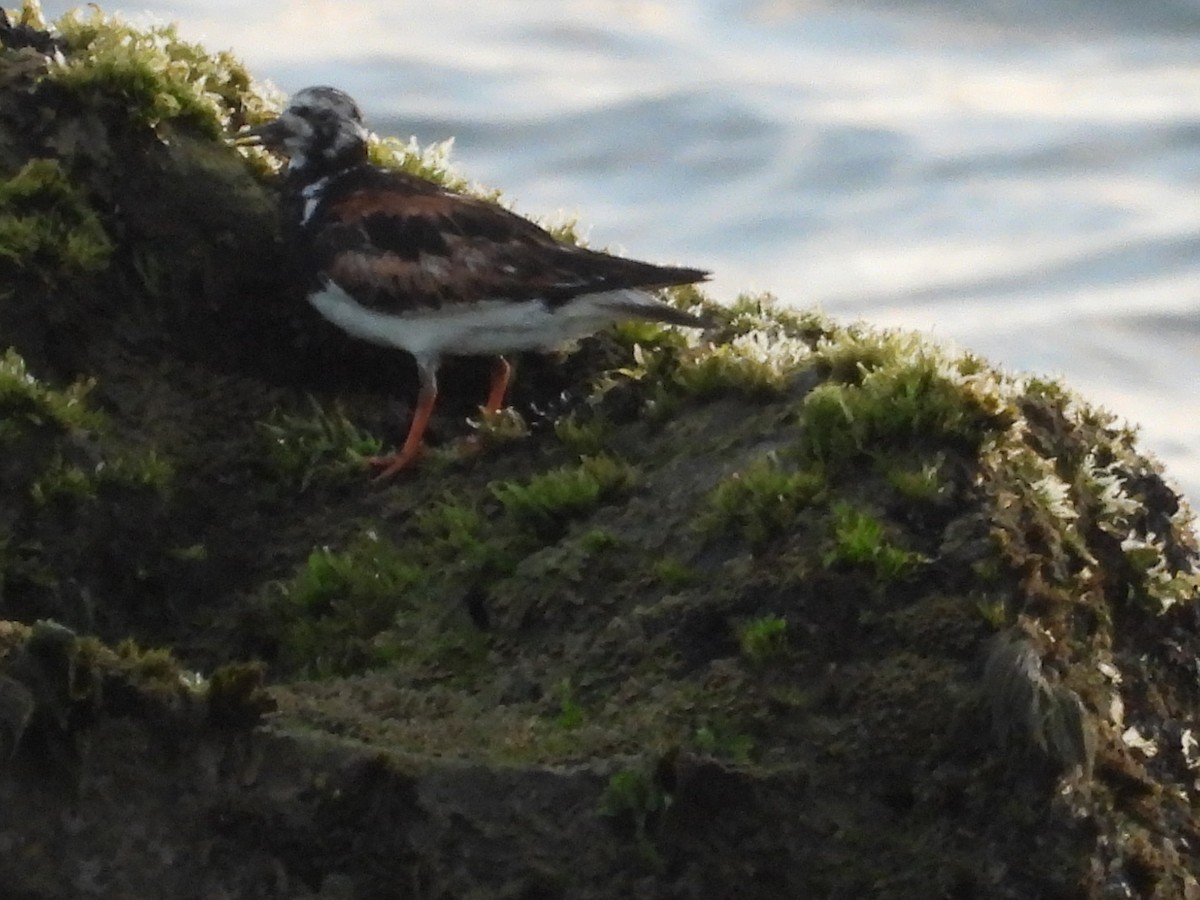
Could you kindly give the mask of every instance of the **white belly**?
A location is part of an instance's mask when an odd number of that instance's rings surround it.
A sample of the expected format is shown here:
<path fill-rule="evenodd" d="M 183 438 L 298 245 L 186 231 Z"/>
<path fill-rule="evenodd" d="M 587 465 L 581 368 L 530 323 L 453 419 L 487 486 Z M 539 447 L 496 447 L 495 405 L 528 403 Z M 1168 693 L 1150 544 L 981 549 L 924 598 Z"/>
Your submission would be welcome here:
<path fill-rule="evenodd" d="M 403 349 L 419 358 L 433 359 L 445 355 L 493 355 L 526 350 L 550 350 L 578 340 L 630 315 L 630 294 L 643 304 L 650 298 L 642 292 L 618 291 L 581 296 L 551 311 L 541 300 L 494 300 L 397 316 L 381 313 L 362 306 L 331 280 L 307 298 L 325 318 L 351 335 L 374 343 Z"/>

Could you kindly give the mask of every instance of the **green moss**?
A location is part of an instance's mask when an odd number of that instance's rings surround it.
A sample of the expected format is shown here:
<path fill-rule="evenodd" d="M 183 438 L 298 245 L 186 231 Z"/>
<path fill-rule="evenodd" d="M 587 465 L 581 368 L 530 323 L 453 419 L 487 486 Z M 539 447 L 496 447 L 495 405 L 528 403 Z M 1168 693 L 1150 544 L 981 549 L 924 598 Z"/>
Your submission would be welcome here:
<path fill-rule="evenodd" d="M 40 0 L 23 0 L 18 10 L 8 11 L 8 19 L 13 25 L 39 31 L 45 31 L 47 23 L 41 7 Z"/>
<path fill-rule="evenodd" d="M 474 626 L 460 608 L 444 608 L 439 597 L 430 597 L 417 590 L 392 627 L 378 634 L 372 641 L 372 664 L 389 663 L 402 672 L 410 672 L 427 681 L 434 681 L 454 686 L 470 686 L 491 674 L 487 661 L 492 639 Z"/>
<path fill-rule="evenodd" d="M 32 159 L 14 175 L 0 184 L 0 266 L 55 282 L 68 278 L 97 273 L 107 268 L 114 246 L 93 206 L 68 177 L 59 161 L 50 159 Z"/>
<path fill-rule="evenodd" d="M 68 691 L 72 702 L 107 708 L 110 713 L 120 715 L 136 711 L 145 712 L 150 709 L 155 716 L 183 711 L 190 690 L 183 669 L 170 648 L 142 647 L 134 639 L 125 639 L 110 647 L 94 637 L 80 637 L 72 640 L 66 650 L 68 661 Z"/>
<path fill-rule="evenodd" d="M 824 497 L 827 487 L 825 474 L 821 465 L 793 471 L 784 466 L 776 454 L 769 454 L 756 460 L 745 468 L 722 479 L 708 495 L 705 508 L 697 522 L 697 528 L 709 535 L 735 529 L 751 546 L 762 547 L 774 538 L 791 530 L 800 511 L 818 502 Z"/>
<path fill-rule="evenodd" d="M 888 366 L 894 366 L 914 349 L 900 338 L 855 330 L 840 336 L 838 340 L 821 342 L 814 353 L 812 363 L 830 382 L 851 385 L 861 385 L 865 376 L 872 372 Z"/>
<path fill-rule="evenodd" d="M 171 651 L 164 648 L 141 648 L 134 639 L 124 639 L 118 643 L 114 649 L 116 662 L 121 670 L 141 680 L 147 680 L 168 684 L 174 690 L 181 682 L 182 670 L 180 664 Z"/>
<path fill-rule="evenodd" d="M 802 364 L 810 354 L 810 348 L 803 340 L 787 337 L 772 337 L 760 331 L 734 337 L 729 343 L 704 345 L 685 357 L 671 376 L 671 384 L 684 395 L 703 399 L 734 393 L 761 400 L 768 400 L 784 394 L 801 371 Z"/>
<path fill-rule="evenodd" d="M 1113 564 L 1112 549 L 1117 546 L 1122 560 L 1116 569 L 1129 574 L 1119 591 L 1160 614 L 1200 596 L 1200 575 L 1186 559 L 1196 551 L 1191 512 L 1185 504 L 1170 500 L 1156 466 L 1134 452 L 1129 430 L 1115 426 L 1111 415 L 1087 405 L 1057 383 L 1035 380 L 1018 404 L 1023 414 L 1014 427 L 1016 441 L 988 448 L 981 458 L 993 509 L 993 535 L 1008 568 L 1023 573 L 1023 588 L 1040 603 L 1059 605 L 1075 594 L 1099 602 L 1091 572 L 1098 563 Z M 1149 491 L 1171 504 L 1160 510 L 1153 526 L 1141 511 L 1149 499 Z"/>
<path fill-rule="evenodd" d="M 634 352 L 634 362 L 641 367 L 648 364 L 643 354 L 664 349 L 681 350 L 689 345 L 687 335 L 680 329 L 657 322 L 633 319 L 620 322 L 613 326 L 610 333 L 617 342 Z M 631 373 L 637 370 L 631 369 Z"/>
<path fill-rule="evenodd" d="M 470 439 L 475 452 L 480 453 L 494 452 L 496 448 L 525 441 L 530 436 L 530 429 L 520 412 L 510 406 L 492 413 L 482 410 L 479 419 L 468 420 L 475 431 Z"/>
<path fill-rule="evenodd" d="M 109 488 L 129 488 L 161 494 L 168 490 L 174 478 L 173 467 L 153 450 L 139 452 L 117 446 L 111 435 L 111 424 L 86 403 L 94 385 L 91 380 L 80 380 L 61 390 L 50 386 L 31 375 L 22 357 L 10 348 L 0 358 L 0 446 L 6 454 L 7 489 L 41 507 L 60 500 L 94 501 L 99 493 Z"/>
<path fill-rule="evenodd" d="M 787 620 L 776 615 L 766 615 L 744 622 L 737 629 L 738 644 L 744 656 L 755 665 L 762 665 L 783 655 L 788 650 L 787 629 Z"/>
<path fill-rule="evenodd" d="M 555 721 L 558 727 L 568 731 L 575 730 L 583 724 L 585 717 L 584 709 L 576 699 L 570 678 L 565 678 L 559 683 L 557 691 L 559 708 Z"/>
<path fill-rule="evenodd" d="M 735 337 L 759 333 L 771 338 L 782 337 L 801 341 L 814 350 L 819 344 L 839 339 L 845 330 L 814 309 L 792 309 L 780 306 L 774 296 L 768 293 L 740 294 L 731 304 L 707 308 L 720 324 L 714 339 L 719 343 Z"/>
<path fill-rule="evenodd" d="M 351 672 L 382 661 L 373 640 L 395 623 L 397 613 L 412 601 L 410 594 L 425 578 L 423 570 L 408 560 L 400 549 L 368 530 L 341 552 L 322 547 L 310 553 L 307 563 L 290 579 L 272 584 L 272 606 L 280 617 L 283 631 L 281 659 L 288 668 L 320 675 Z"/>
<path fill-rule="evenodd" d="M 50 464 L 31 485 L 30 494 L 35 503 L 42 505 L 56 501 L 69 499 L 82 500 L 94 498 L 96 486 L 91 477 L 78 466 L 65 463 L 61 458 L 56 458 Z"/>
<path fill-rule="evenodd" d="M 908 460 L 883 460 L 884 475 L 888 483 L 900 497 L 915 504 L 927 505 L 936 504 L 945 499 L 952 488 L 942 471 L 941 458 L 931 462 L 915 465 Z"/>
<path fill-rule="evenodd" d="M 63 390 L 51 388 L 30 373 L 22 357 L 9 347 L 0 358 L 0 444 L 17 439 L 29 429 L 40 429 L 47 426 L 60 433 L 72 430 L 88 431 L 101 427 L 103 419 L 85 406 L 85 399 L 94 385 L 89 381 L 78 381 Z"/>
<path fill-rule="evenodd" d="M 669 590 L 681 590 L 695 585 L 703 581 L 703 574 L 674 556 L 667 556 L 656 561 L 653 569 L 655 579 Z"/>
<path fill-rule="evenodd" d="M 80 380 L 60 390 L 32 376 L 21 356 L 9 348 L 0 359 L 0 446 L 5 452 L 5 487 L 14 495 L 33 502 L 36 508 L 60 501 L 94 502 L 100 493 L 110 488 L 129 488 L 163 495 L 173 482 L 173 467 L 153 450 L 137 451 L 118 446 L 111 434 L 111 424 L 86 403 L 94 385 L 91 380 Z"/>
<path fill-rule="evenodd" d="M 695 729 L 691 737 L 690 745 L 698 752 L 712 757 L 729 761 L 740 765 L 749 763 L 754 753 L 755 745 L 754 738 L 731 727 L 726 723 L 707 721 Z"/>
<path fill-rule="evenodd" d="M 599 814 L 611 818 L 631 829 L 638 849 L 646 862 L 656 865 L 660 863 L 660 858 L 651 840 L 651 829 L 662 813 L 668 809 L 674 800 L 671 793 L 664 789 L 656 771 L 645 766 L 639 766 L 619 770 L 611 775 L 599 802 Z"/>
<path fill-rule="evenodd" d="M 535 476 L 525 482 L 493 482 L 488 489 L 518 525 L 545 539 L 552 539 L 562 534 L 570 521 L 587 515 L 603 503 L 628 493 L 638 483 L 638 473 L 631 465 L 606 455 L 584 457 L 578 465 L 561 467 Z"/>
<path fill-rule="evenodd" d="M 450 157 L 454 142 L 452 138 L 422 148 L 413 137 L 406 142 L 392 137 L 373 137 L 368 144 L 369 159 L 375 164 L 404 171 L 435 182 L 452 190 L 463 191 L 470 187 L 469 181 L 453 170 Z M 495 197 L 495 193 L 487 196 Z"/>
<path fill-rule="evenodd" d="M 365 458 L 382 452 L 380 440 L 359 427 L 347 417 L 340 405 L 336 403 L 326 410 L 315 398 L 309 397 L 309 411 L 299 415 L 276 409 L 268 419 L 258 424 L 260 434 L 263 438 L 265 455 L 273 472 L 285 482 L 303 492 L 315 483 L 334 481 L 348 475 L 362 476 Z"/>
<path fill-rule="evenodd" d="M 879 583 L 887 584 L 909 576 L 927 560 L 919 553 L 905 550 L 890 543 L 886 538 L 884 522 L 873 515 L 846 502 L 838 502 L 833 507 L 833 546 L 824 555 L 825 566 L 860 566 L 870 569 Z"/>
<path fill-rule="evenodd" d="M 168 120 L 178 120 L 215 139 L 228 132 L 232 124 L 261 119 L 273 104 L 255 93 L 247 70 L 229 53 L 210 53 L 199 45 L 181 40 L 173 25 L 137 28 L 94 7 L 68 12 L 54 24 L 65 45 L 65 63 L 51 69 L 51 79 L 89 104 L 99 97 L 117 101 L 135 125 L 156 128 Z M 231 123 L 234 112 L 238 120 Z"/>
<path fill-rule="evenodd" d="M 621 566 L 628 562 L 630 548 L 605 531 L 591 529 L 563 537 L 536 548 L 532 541 L 522 546 L 520 558 L 509 577 L 489 583 L 489 598 L 498 618 L 517 628 L 534 621 L 554 621 L 597 590 L 619 583 L 625 573 Z"/>
<path fill-rule="evenodd" d="M 618 383 L 631 382 L 645 388 L 644 411 L 658 421 L 671 417 L 680 401 L 737 396 L 764 403 L 787 395 L 804 377 L 816 341 L 828 333 L 825 320 L 816 314 L 775 309 L 769 297 L 741 297 L 732 308 L 717 306 L 706 300 L 696 288 L 687 285 L 670 292 L 673 303 L 714 323 L 703 332 L 646 322 L 625 322 L 613 329 L 614 338 L 629 349 L 631 360 L 596 382 L 595 395 L 601 395 Z"/>
<path fill-rule="evenodd" d="M 173 463 L 152 448 L 143 452 L 131 451 L 113 455 L 97 464 L 91 475 L 99 487 L 114 486 L 149 490 L 160 494 L 168 492 L 175 482 L 176 472 Z"/>
<path fill-rule="evenodd" d="M 600 453 L 606 448 L 612 429 L 611 425 L 599 415 L 584 419 L 574 412 L 556 420 L 554 427 L 556 435 L 567 449 L 578 455 L 595 455 Z"/>
<path fill-rule="evenodd" d="M 975 601 L 975 607 L 982 619 L 991 627 L 998 630 L 1009 624 L 1009 612 L 1006 598 L 997 596 L 987 595 Z"/>
<path fill-rule="evenodd" d="M 894 362 L 887 364 L 887 354 L 876 369 L 857 368 L 862 378 L 856 383 L 827 382 L 815 388 L 804 400 L 801 410 L 802 431 L 799 449 L 803 456 L 837 469 L 864 457 L 883 457 L 917 447 L 973 453 L 990 437 L 1011 424 L 1014 412 L 1005 400 L 1002 385 L 992 372 L 978 373 L 970 359 L 948 360 L 936 351 L 910 346 L 893 348 Z M 898 338 L 880 338 L 886 343 Z"/>
<path fill-rule="evenodd" d="M 479 547 L 486 531 L 487 523 L 484 515 L 476 505 L 448 494 L 442 498 L 426 505 L 416 511 L 414 521 L 419 533 L 424 541 L 442 549 L 435 556 L 448 559 L 470 554 Z"/>
<path fill-rule="evenodd" d="M 603 528 L 590 528 L 578 536 L 579 544 L 584 553 L 595 555 L 619 547 L 621 543 L 620 538 L 610 530 Z"/>
<path fill-rule="evenodd" d="M 444 578 L 456 578 L 466 581 L 487 580 L 508 575 L 514 570 L 527 547 L 518 535 L 495 529 L 477 503 L 447 495 L 424 506 L 415 512 L 414 523 L 419 541 L 419 550 L 415 553 L 422 563 L 439 571 Z"/>
<path fill-rule="evenodd" d="M 486 522 L 473 508 L 447 499 L 424 509 L 415 525 L 419 541 L 398 545 L 368 529 L 338 551 L 325 547 L 312 551 L 306 563 L 289 579 L 269 585 L 264 600 L 282 637 L 278 662 L 285 669 L 319 677 L 346 674 L 380 666 L 396 666 L 429 678 L 456 680 L 468 676 L 484 664 L 491 640 L 475 627 L 459 605 L 447 605 L 443 591 L 459 590 L 482 577 L 496 577 L 501 570 L 511 569 L 515 562 L 501 559 L 502 548 L 483 539 Z"/>
<path fill-rule="evenodd" d="M 65 461 L 60 457 L 53 457 L 29 487 L 30 496 L 36 504 L 41 505 L 63 500 L 94 500 L 99 492 L 108 487 L 132 488 L 162 494 L 170 488 L 175 473 L 172 466 L 152 451 L 140 456 L 128 455 L 112 455 L 86 468 Z"/>
<path fill-rule="evenodd" d="M 677 308 L 693 314 L 703 319 L 713 320 L 717 312 L 726 308 L 723 304 L 714 303 L 696 284 L 686 284 L 669 287 L 663 291 L 662 296 L 670 303 Z"/>

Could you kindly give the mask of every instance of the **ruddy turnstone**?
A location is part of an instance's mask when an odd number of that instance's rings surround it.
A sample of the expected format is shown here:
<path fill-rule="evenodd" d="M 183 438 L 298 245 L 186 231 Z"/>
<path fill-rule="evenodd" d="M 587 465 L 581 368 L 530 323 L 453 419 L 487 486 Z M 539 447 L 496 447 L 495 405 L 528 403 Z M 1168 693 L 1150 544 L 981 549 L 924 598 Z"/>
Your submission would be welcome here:
<path fill-rule="evenodd" d="M 288 159 L 283 185 L 285 221 L 297 247 L 310 301 L 324 317 L 354 337 L 405 350 L 416 360 L 420 392 L 407 437 L 398 452 L 369 460 L 383 478 L 401 471 L 417 457 L 437 395 L 437 370 L 444 355 L 498 355 L 484 409 L 495 413 L 503 402 L 512 368 L 502 354 L 558 348 L 621 320 L 640 319 L 698 328 L 707 323 L 656 298 L 651 290 L 705 280 L 707 271 L 658 265 L 614 256 L 561 242 L 537 225 L 493 203 L 460 194 L 416 176 L 372 165 L 367 158 L 367 133 L 358 105 L 345 93 L 330 87 L 312 87 L 299 91 L 279 118 L 249 130 L 240 142 L 258 143 Z"/>

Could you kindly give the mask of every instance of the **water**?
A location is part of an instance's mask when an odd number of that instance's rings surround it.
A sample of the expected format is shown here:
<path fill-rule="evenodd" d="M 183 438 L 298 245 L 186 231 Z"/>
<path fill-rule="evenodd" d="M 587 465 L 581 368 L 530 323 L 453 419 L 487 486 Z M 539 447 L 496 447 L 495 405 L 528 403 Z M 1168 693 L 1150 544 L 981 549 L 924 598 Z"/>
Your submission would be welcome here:
<path fill-rule="evenodd" d="M 1084 396 L 1141 425 L 1144 441 L 1191 496 L 1200 487 L 1200 0 L 1027 0 L 879 2 L 780 0 L 458 0 L 241 3 L 230 0 L 135 2 L 105 9 L 178 22 L 183 36 L 234 52 L 286 92 L 314 83 L 333 83 L 358 97 L 376 131 L 429 142 L 455 136 L 455 161 L 469 177 L 501 189 L 526 213 L 553 218 L 579 214 L 592 242 L 640 257 L 712 268 L 716 297 L 767 289 L 789 305 L 817 305 L 835 316 L 913 328 L 981 353 L 1007 368 L 1063 377 Z M 69 4 L 45 3 L 54 16 Z"/>

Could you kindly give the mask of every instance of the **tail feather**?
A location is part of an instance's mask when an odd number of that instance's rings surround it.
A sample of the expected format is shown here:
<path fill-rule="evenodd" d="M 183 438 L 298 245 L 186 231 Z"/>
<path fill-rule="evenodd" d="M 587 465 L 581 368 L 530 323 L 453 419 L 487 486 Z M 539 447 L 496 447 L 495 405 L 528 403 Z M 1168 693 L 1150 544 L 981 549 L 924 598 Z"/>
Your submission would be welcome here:
<path fill-rule="evenodd" d="M 711 273 L 705 270 L 701 270 L 688 267 L 662 266 L 644 264 L 648 271 L 644 273 L 639 281 L 638 286 L 648 290 L 707 281 Z"/>

